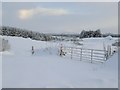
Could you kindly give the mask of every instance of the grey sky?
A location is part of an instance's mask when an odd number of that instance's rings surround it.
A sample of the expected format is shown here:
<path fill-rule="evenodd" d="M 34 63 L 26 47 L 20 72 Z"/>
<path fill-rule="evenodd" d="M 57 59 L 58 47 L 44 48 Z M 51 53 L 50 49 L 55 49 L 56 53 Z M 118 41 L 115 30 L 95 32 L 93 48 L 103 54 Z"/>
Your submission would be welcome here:
<path fill-rule="evenodd" d="M 70 2 L 49 2 L 44 2 L 46 3 L 38 2 L 35 3 L 31 2 L 23 2 L 25 3 L 19 2 L 18 3 L 12 2 L 3 2 L 2 7 L 2 14 L 3 12 L 2 23 L 4 25 L 11 26 L 28 29 L 29 30 L 37 31 L 45 33 L 80 33 L 83 29 L 86 30 L 91 30 L 102 29 L 100 30 L 104 33 L 117 33 L 118 31 L 118 3 L 116 2 L 106 2 L 101 3 L 97 2 L 89 2 L 91 3 L 85 2 L 87 3 L 79 2 L 74 2 L 76 3 Z"/>

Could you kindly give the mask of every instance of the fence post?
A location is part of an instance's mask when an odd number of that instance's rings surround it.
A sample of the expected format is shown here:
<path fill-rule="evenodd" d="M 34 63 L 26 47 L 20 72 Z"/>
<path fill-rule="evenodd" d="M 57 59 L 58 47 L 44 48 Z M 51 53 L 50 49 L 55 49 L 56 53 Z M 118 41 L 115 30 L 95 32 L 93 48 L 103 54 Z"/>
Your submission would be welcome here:
<path fill-rule="evenodd" d="M 32 46 L 32 55 L 33 55 L 35 51 L 34 50 L 34 46 Z"/>
<path fill-rule="evenodd" d="M 71 46 L 71 58 L 72 60 L 73 49 Z"/>
<path fill-rule="evenodd" d="M 105 49 L 104 54 L 104 59 L 106 62 L 107 58 L 107 51 Z"/>
<path fill-rule="evenodd" d="M 82 49 L 81 47 L 80 57 L 80 61 L 82 61 Z"/>
<path fill-rule="evenodd" d="M 61 43 L 60 50 L 60 56 L 63 56 L 63 45 Z"/>
<path fill-rule="evenodd" d="M 91 52 L 91 63 L 92 63 L 93 51 L 92 49 Z"/>

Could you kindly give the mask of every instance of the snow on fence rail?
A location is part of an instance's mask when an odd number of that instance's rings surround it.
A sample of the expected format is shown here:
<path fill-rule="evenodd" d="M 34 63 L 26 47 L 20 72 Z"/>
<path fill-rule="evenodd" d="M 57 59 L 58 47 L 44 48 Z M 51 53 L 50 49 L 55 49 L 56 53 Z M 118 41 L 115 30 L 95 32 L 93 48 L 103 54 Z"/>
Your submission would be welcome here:
<path fill-rule="evenodd" d="M 91 63 L 94 62 L 104 62 L 111 56 L 109 52 L 109 51 L 104 50 L 90 49 L 81 48 L 71 47 L 62 47 L 62 50 L 59 51 L 62 51 L 64 56 L 69 56 L 72 60 L 73 58 L 77 58 L 81 61 L 83 60 L 86 61 L 90 61 Z"/>

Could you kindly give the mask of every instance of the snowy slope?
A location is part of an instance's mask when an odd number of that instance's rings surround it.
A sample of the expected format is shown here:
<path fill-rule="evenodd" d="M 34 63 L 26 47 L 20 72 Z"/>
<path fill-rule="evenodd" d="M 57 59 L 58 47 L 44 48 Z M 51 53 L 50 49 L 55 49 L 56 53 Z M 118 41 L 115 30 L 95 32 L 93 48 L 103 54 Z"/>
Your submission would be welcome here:
<path fill-rule="evenodd" d="M 58 55 L 58 50 L 61 43 L 52 42 L 36 41 L 28 39 L 26 39 L 18 37 L 5 37 L 3 38 L 8 39 L 11 46 L 11 50 L 3 53 L 3 64 L 2 62 L 3 68 L 3 88 L 117 88 L 118 86 L 118 55 L 117 53 L 113 56 L 106 62 L 102 64 L 102 63 L 93 64 L 75 60 L 72 60 L 68 58 L 63 58 L 59 56 Z M 86 46 L 87 47 L 87 42 L 89 42 L 88 44 L 90 44 L 95 41 L 102 42 L 103 39 L 97 38 L 99 39 L 88 39 L 83 42 Z M 35 54 L 31 56 L 31 47 L 34 46 L 35 48 Z M 95 46 L 92 45 L 92 48 L 98 48 L 95 43 Z M 65 42 L 61 42 L 65 45 L 67 45 L 67 43 Z M 69 43 L 69 45 L 73 46 L 74 45 Z M 111 43 L 111 40 L 107 42 Z M 89 49 L 91 47 L 88 45 Z"/>

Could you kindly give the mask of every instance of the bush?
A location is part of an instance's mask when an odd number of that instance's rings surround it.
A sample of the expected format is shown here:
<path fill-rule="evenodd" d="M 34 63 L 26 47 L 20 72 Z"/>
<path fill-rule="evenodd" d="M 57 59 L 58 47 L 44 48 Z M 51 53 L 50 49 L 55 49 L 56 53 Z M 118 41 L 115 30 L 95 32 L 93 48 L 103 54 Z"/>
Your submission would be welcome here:
<path fill-rule="evenodd" d="M 0 51 L 8 51 L 10 49 L 10 45 L 8 41 L 9 40 L 1 39 L 0 37 Z"/>

